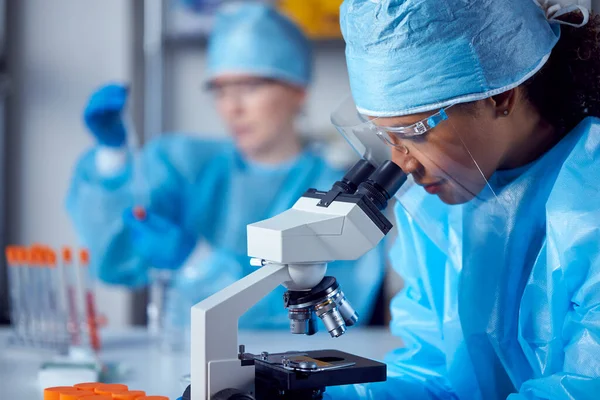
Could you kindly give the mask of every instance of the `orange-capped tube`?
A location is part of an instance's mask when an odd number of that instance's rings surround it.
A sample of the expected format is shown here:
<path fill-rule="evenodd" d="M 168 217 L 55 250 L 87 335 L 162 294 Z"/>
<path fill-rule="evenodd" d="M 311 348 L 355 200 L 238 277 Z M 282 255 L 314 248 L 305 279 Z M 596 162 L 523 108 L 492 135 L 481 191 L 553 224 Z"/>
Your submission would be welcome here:
<path fill-rule="evenodd" d="M 88 391 L 92 393 L 95 393 L 95 388 L 103 386 L 101 385 L 106 385 L 105 383 L 97 382 L 84 382 L 86 383 L 81 383 L 74 385 L 74 387 L 80 390 Z"/>
<path fill-rule="evenodd" d="M 82 343 L 81 326 L 79 311 L 79 302 L 82 302 L 83 290 L 79 286 L 81 283 L 77 276 L 77 272 L 74 267 L 73 262 L 73 253 L 71 248 L 67 246 L 64 246 L 61 251 L 62 260 L 61 267 L 61 272 L 65 287 L 68 319 L 68 331 L 70 335 L 71 344 L 79 347 Z"/>
<path fill-rule="evenodd" d="M 70 247 L 69 247 L 66 246 L 62 248 L 62 261 L 65 263 L 72 263 L 73 261 L 72 251 Z"/>
<path fill-rule="evenodd" d="M 20 276 L 22 271 L 16 267 L 18 266 L 16 254 L 16 246 L 7 246 L 5 249 L 9 287 L 8 293 L 9 293 L 10 312 L 11 324 L 16 338 L 20 341 L 25 339 L 24 308 L 23 296 L 22 292 L 25 288 L 25 287 Z"/>
<path fill-rule="evenodd" d="M 43 246 L 39 248 L 40 257 L 41 265 L 44 267 L 50 267 L 50 261 L 49 248 L 45 246 Z"/>
<path fill-rule="evenodd" d="M 112 400 L 113 398 L 109 396 L 105 395 L 91 394 L 87 394 L 78 398 L 81 400 Z"/>
<path fill-rule="evenodd" d="M 77 389 L 73 387 L 61 386 L 57 387 L 51 387 L 44 389 L 44 400 L 60 400 L 60 397 L 61 393 L 67 393 L 77 391 Z"/>
<path fill-rule="evenodd" d="M 88 270 L 90 262 L 90 257 L 88 249 L 81 249 L 79 253 L 80 267 L 79 275 L 84 283 L 82 283 L 84 292 L 85 312 L 84 320 L 87 321 L 89 336 L 89 342 L 92 348 L 97 352 L 100 350 L 101 344 L 99 332 L 94 290 L 93 283 L 89 278 L 89 272 Z"/>
<path fill-rule="evenodd" d="M 80 263 L 85 266 L 88 266 L 90 262 L 89 250 L 85 249 L 81 249 L 79 255 L 80 259 Z"/>
<path fill-rule="evenodd" d="M 42 255 L 43 264 L 47 267 L 51 267 L 51 255 L 52 251 L 51 247 L 47 246 L 43 246 L 41 249 Z"/>
<path fill-rule="evenodd" d="M 55 289 L 53 294 L 54 296 L 54 302 L 56 309 L 56 320 L 59 323 L 55 323 L 57 337 L 57 341 L 63 345 L 74 344 L 71 339 L 72 335 L 72 327 L 69 317 L 69 312 L 70 308 L 67 288 L 67 284 L 65 266 L 61 263 L 58 262 L 57 252 L 52 248 L 48 247 L 48 259 Z"/>
<path fill-rule="evenodd" d="M 35 345 L 41 344 L 45 345 L 48 339 L 47 330 L 49 325 L 48 320 L 49 314 L 47 308 L 48 304 L 47 283 L 43 260 L 43 247 L 39 244 L 34 244 L 26 249 L 28 256 L 28 266 L 30 282 L 32 290 L 31 291 L 29 301 L 31 316 L 32 320 L 30 324 L 31 333 L 30 334 Z"/>
<path fill-rule="evenodd" d="M 116 393 L 124 392 L 129 390 L 127 386 L 128 385 L 120 384 L 104 384 L 95 388 L 94 390 L 96 394 L 105 395 L 109 395 L 112 399 L 112 395 Z"/>
<path fill-rule="evenodd" d="M 20 299 L 19 303 L 20 309 L 20 315 L 18 323 L 19 327 L 20 337 L 29 340 L 33 340 L 35 331 L 34 320 L 33 300 L 36 296 L 36 292 L 30 266 L 30 255 L 28 249 L 23 246 L 14 246 L 14 253 L 16 265 L 21 268 L 14 268 L 12 272 L 17 272 L 18 285 L 16 286 L 24 293 L 19 295 Z"/>
<path fill-rule="evenodd" d="M 43 249 L 40 245 L 36 244 L 34 244 L 28 249 L 29 253 L 30 260 L 30 264 L 34 266 L 43 266 L 44 262 L 44 256 Z"/>
<path fill-rule="evenodd" d="M 15 246 L 7 246 L 5 249 L 5 255 L 7 262 L 10 266 L 15 266 L 17 263 L 17 253 L 16 255 L 17 247 Z"/>
<path fill-rule="evenodd" d="M 169 400 L 169 398 L 165 396 L 145 396 L 137 399 L 135 400 Z"/>
<path fill-rule="evenodd" d="M 49 248 L 48 247 L 46 254 L 46 260 L 50 268 L 56 268 L 57 264 L 57 257 L 56 253 L 53 249 Z"/>
<path fill-rule="evenodd" d="M 44 267 L 39 273 L 41 278 L 41 293 L 42 297 L 40 307 L 43 311 L 44 328 L 42 333 L 43 337 L 53 345 L 59 345 L 65 340 L 66 334 L 66 328 L 65 313 L 62 309 L 62 305 L 60 298 L 64 292 L 61 286 L 60 277 L 56 268 L 56 255 L 50 246 L 40 245 L 32 252 L 38 252 L 41 266 Z"/>
<path fill-rule="evenodd" d="M 114 393 L 113 395 L 113 399 L 116 400 L 135 400 L 146 396 L 146 393 L 143 391 L 127 391 L 119 393 Z"/>
<path fill-rule="evenodd" d="M 15 254 L 17 263 L 21 265 L 26 265 L 30 263 L 30 254 L 29 250 L 25 247 L 21 246 L 17 246 L 16 248 L 15 246 Z"/>

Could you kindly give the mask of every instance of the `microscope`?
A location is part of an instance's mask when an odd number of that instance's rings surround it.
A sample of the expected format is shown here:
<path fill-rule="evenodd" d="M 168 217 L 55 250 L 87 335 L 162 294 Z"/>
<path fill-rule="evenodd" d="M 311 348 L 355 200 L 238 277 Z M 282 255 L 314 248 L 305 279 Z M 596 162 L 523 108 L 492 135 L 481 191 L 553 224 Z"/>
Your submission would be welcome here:
<path fill-rule="evenodd" d="M 317 400 L 322 399 L 327 386 L 386 381 L 386 364 L 334 350 L 254 354 L 246 353 L 243 345 L 238 346 L 238 318 L 279 285 L 287 288 L 283 301 L 288 311 L 291 333 L 313 335 L 318 331 L 318 318 L 332 337 L 338 337 L 358 321 L 358 317 L 335 278 L 326 275 L 327 263 L 337 260 L 355 260 L 374 248 L 393 227 L 382 211 L 407 178 L 403 171 L 394 163 L 387 161 L 377 167 L 362 158 L 328 191 L 308 190 L 291 208 L 274 217 L 248 226 L 248 254 L 257 270 L 191 308 L 191 382 L 183 396 L 183 400 Z"/>

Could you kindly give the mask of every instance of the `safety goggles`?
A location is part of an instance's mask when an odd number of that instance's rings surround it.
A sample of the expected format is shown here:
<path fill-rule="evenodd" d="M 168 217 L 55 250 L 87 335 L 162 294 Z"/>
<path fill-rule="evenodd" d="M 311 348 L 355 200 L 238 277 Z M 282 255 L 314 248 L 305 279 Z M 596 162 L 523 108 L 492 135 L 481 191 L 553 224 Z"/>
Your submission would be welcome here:
<path fill-rule="evenodd" d="M 211 81 L 206 86 L 206 90 L 217 98 L 230 95 L 235 96 L 244 96 L 252 94 L 263 87 L 277 83 L 275 79 L 254 77 L 252 78 L 244 78 L 233 80 L 229 80 L 225 82 Z"/>
<path fill-rule="evenodd" d="M 410 125 L 404 126 L 385 126 L 376 123 L 377 119 L 370 119 L 357 112 L 359 119 L 364 122 L 372 125 L 378 137 L 388 145 L 394 147 L 398 147 L 402 146 L 398 141 L 398 139 L 408 139 L 423 135 L 430 131 L 444 121 L 449 119 L 446 111 L 453 105 L 451 105 L 441 109 L 437 112 L 424 119 Z"/>

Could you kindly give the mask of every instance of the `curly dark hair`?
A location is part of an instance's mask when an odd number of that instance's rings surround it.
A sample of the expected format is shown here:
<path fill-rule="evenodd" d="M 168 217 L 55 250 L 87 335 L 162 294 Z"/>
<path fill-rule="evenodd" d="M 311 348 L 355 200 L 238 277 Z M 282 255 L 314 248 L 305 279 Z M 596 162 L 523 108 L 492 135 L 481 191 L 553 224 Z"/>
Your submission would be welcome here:
<path fill-rule="evenodd" d="M 586 26 L 579 28 L 565 25 L 561 26 L 561 36 L 545 66 L 536 74 L 523 84 L 526 97 L 538 110 L 544 119 L 554 126 L 561 134 L 565 134 L 571 130 L 583 119 L 588 116 L 600 117 L 600 15 L 592 14 L 589 22 Z M 575 21 L 581 17 L 574 16 Z"/>

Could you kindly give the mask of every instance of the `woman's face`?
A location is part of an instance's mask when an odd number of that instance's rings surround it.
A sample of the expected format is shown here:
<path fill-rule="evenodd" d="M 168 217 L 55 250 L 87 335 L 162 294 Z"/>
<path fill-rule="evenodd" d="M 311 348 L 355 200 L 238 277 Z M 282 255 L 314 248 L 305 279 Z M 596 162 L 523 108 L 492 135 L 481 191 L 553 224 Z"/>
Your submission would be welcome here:
<path fill-rule="evenodd" d="M 244 75 L 223 75 L 214 80 L 210 85 L 215 97 L 218 112 L 230 131 L 238 147 L 243 153 L 251 155 L 267 151 L 271 148 L 280 140 L 282 135 L 292 134 L 294 122 L 304 103 L 305 92 L 303 88 L 296 87 L 272 80 Z"/>
<path fill-rule="evenodd" d="M 446 111 L 448 119 L 442 121 L 434 128 L 419 136 L 403 138 L 393 133 L 386 133 L 396 147 L 392 147 L 392 160 L 407 173 L 413 175 L 414 180 L 430 194 L 439 196 L 442 201 L 448 204 L 459 204 L 467 202 L 479 194 L 486 185 L 488 178 L 499 168 L 504 149 L 501 133 L 506 126 L 495 117 L 495 113 L 487 112 L 485 107 L 478 107 L 474 104 L 475 109 L 467 109 L 460 106 L 449 107 Z M 400 117 L 378 118 L 372 119 L 373 123 L 381 127 L 380 132 L 385 132 L 384 127 L 408 126 L 430 117 L 435 112 L 429 112 Z"/>

